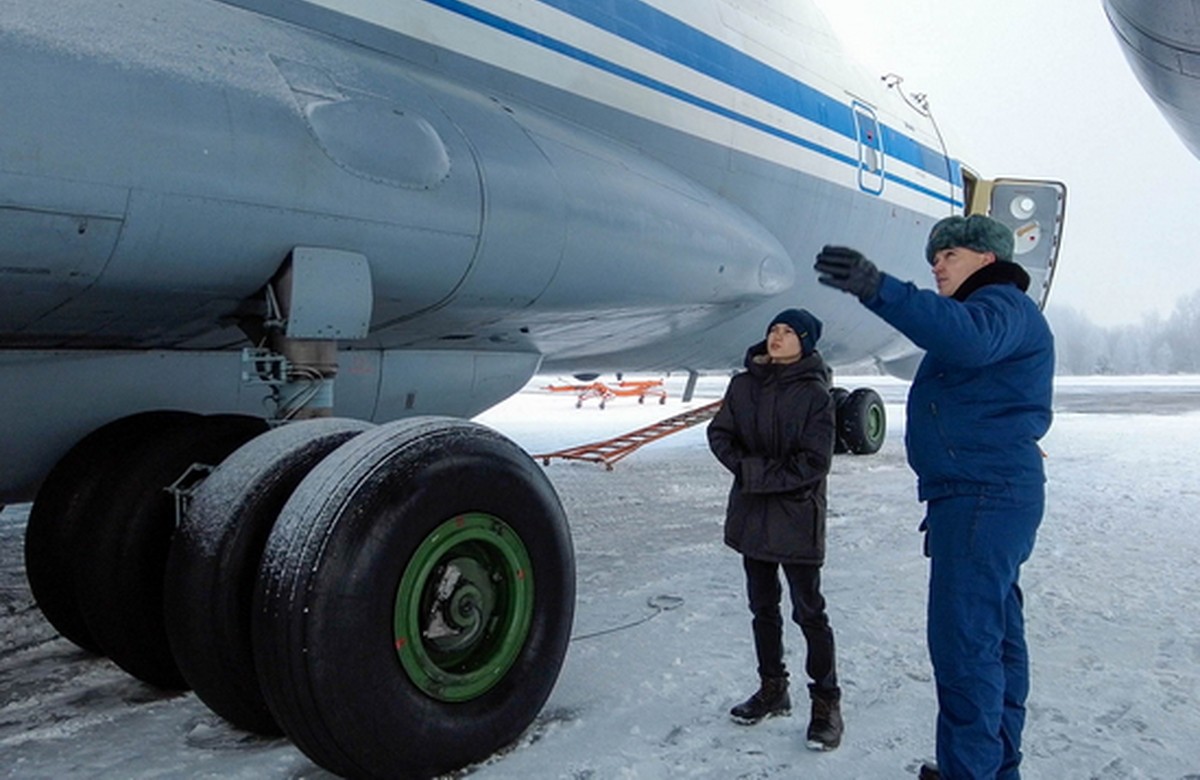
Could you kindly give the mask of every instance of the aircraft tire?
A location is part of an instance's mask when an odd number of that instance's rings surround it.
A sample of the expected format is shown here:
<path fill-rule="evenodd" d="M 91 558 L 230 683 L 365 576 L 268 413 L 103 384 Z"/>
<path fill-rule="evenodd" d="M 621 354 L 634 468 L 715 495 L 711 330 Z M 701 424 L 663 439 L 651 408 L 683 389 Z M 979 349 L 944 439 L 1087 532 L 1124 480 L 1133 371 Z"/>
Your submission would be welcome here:
<path fill-rule="evenodd" d="M 171 426 L 200 416 L 186 412 L 161 410 L 140 413 L 117 419 L 98 428 L 82 438 L 53 467 L 40 487 L 28 517 L 24 543 L 24 555 L 26 574 L 34 599 L 45 618 L 62 636 L 81 648 L 95 654 L 102 654 L 101 648 L 88 627 L 77 598 L 76 580 L 81 568 L 79 540 L 82 528 L 94 519 L 92 499 L 108 482 L 108 469 L 113 458 Z"/>
<path fill-rule="evenodd" d="M 370 423 L 340 418 L 321 418 L 290 423 L 253 438 L 221 462 L 196 490 L 189 509 L 171 540 L 164 583 L 164 609 L 167 636 L 175 662 L 188 685 L 211 710 L 239 729 L 270 736 L 282 734 L 264 700 L 255 670 L 251 638 L 251 606 L 261 555 L 269 532 L 286 501 L 305 475 L 323 458 L 347 440 L 371 427 Z"/>
<path fill-rule="evenodd" d="M 841 408 L 841 417 L 838 427 L 839 438 L 844 441 L 848 451 L 854 454 L 873 454 L 879 450 L 886 438 L 886 409 L 878 393 L 871 388 L 860 388 L 850 392 Z"/>
<path fill-rule="evenodd" d="M 216 465 L 244 442 L 266 431 L 267 423 L 259 418 L 230 414 L 199 417 L 150 438 L 113 463 L 108 483 L 96 493 L 92 511 L 97 519 L 83 530 L 80 542 L 89 559 L 77 580 L 77 597 L 88 626 L 106 656 L 131 675 L 154 686 L 169 689 L 186 689 L 187 685 L 172 656 L 166 634 L 163 606 L 164 574 L 169 547 L 176 523 L 174 497 L 165 490 L 194 463 Z"/>
<path fill-rule="evenodd" d="M 269 707 L 291 740 L 317 764 L 338 774 L 359 777 L 429 776 L 480 761 L 518 737 L 536 717 L 554 685 L 568 646 L 574 607 L 574 555 L 565 515 L 552 486 L 533 460 L 514 443 L 487 428 L 459 419 L 422 417 L 381 425 L 347 442 L 319 463 L 292 494 L 268 538 L 255 594 L 252 631 L 256 666 Z"/>
<path fill-rule="evenodd" d="M 842 435 L 842 430 L 845 401 L 850 395 L 849 391 L 841 387 L 832 387 L 831 394 L 835 407 L 836 418 L 834 448 L 834 454 L 843 454 L 849 450 Z"/>

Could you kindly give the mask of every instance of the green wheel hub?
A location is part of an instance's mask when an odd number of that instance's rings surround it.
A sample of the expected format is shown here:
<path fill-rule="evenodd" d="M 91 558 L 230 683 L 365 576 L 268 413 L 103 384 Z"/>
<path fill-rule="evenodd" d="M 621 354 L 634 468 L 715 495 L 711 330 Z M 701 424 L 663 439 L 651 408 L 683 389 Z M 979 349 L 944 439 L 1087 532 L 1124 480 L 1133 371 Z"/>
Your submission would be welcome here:
<path fill-rule="evenodd" d="M 872 442 L 881 440 L 885 434 L 885 410 L 882 404 L 872 404 L 867 408 L 865 430 L 867 438 Z"/>
<path fill-rule="evenodd" d="M 416 549 L 403 573 L 394 603 L 394 637 L 396 650 L 404 670 L 419 689 L 435 699 L 451 702 L 467 701 L 483 694 L 499 681 L 515 661 L 527 637 L 533 613 L 534 583 L 529 555 L 521 539 L 511 527 L 492 515 L 474 513 L 454 517 L 437 527 Z"/>

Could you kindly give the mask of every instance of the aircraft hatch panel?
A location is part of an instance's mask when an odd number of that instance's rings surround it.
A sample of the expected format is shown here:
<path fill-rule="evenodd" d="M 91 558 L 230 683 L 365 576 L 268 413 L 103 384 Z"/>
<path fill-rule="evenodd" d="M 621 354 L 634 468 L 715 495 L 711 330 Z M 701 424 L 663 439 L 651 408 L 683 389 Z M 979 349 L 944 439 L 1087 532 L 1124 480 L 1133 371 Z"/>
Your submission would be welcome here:
<path fill-rule="evenodd" d="M 882 193 L 885 180 L 885 157 L 880 126 L 874 110 L 859 101 L 853 101 L 854 115 L 858 144 L 858 157 L 859 161 L 858 176 L 859 187 L 865 192 L 878 195 Z"/>
<path fill-rule="evenodd" d="M 123 224 L 119 218 L 8 207 L 0 207 L 0 333 L 19 333 L 82 293 L 95 282 L 111 255 Z"/>
<path fill-rule="evenodd" d="M 1014 238 L 1014 258 L 1030 275 L 1031 281 L 1028 293 L 1044 308 L 1047 301 L 1060 248 L 1065 214 L 1066 186 L 1059 182 L 1010 179 L 997 179 L 992 186 L 990 215 L 1013 230 Z"/>

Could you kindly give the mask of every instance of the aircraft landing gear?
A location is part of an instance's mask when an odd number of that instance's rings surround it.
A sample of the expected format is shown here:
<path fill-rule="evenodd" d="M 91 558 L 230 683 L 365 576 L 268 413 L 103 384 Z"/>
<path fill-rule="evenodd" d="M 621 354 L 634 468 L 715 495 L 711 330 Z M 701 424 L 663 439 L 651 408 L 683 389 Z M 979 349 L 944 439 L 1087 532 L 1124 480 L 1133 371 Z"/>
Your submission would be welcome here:
<path fill-rule="evenodd" d="M 162 572 L 175 521 L 175 506 L 166 488 L 193 463 L 216 463 L 245 441 L 267 429 L 264 421 L 240 415 L 204 415 L 156 410 L 111 422 L 81 440 L 54 468 L 41 487 L 31 510 L 26 532 L 25 557 L 30 589 L 48 621 L 64 636 L 86 650 L 105 655 L 134 676 L 161 688 L 185 688 L 166 643 L 162 614 Z"/>
<path fill-rule="evenodd" d="M 176 519 L 176 503 L 167 489 L 194 464 L 216 464 L 245 442 L 268 429 L 262 419 L 241 415 L 208 415 L 181 422 L 164 435 L 154 432 L 125 453 L 117 454 L 108 461 L 101 491 L 93 500 L 92 521 L 82 527 L 76 561 L 81 564 L 77 580 L 76 600 L 103 653 L 133 676 L 161 688 L 187 688 L 168 646 L 163 615 L 163 574 Z"/>
<path fill-rule="evenodd" d="M 76 598 L 76 579 L 80 569 L 76 562 L 80 547 L 79 537 L 87 523 L 94 521 L 93 508 L 100 502 L 96 496 L 111 487 L 106 481 L 106 466 L 113 457 L 130 449 L 133 444 L 183 421 L 196 419 L 199 415 L 174 411 L 152 411 L 121 418 L 97 429 L 82 439 L 55 465 L 41 485 L 28 517 L 24 550 L 26 574 L 34 598 L 44 617 L 64 637 L 81 648 L 95 654 L 104 654 L 88 626 Z"/>
<path fill-rule="evenodd" d="M 251 641 L 252 601 L 260 557 L 273 524 L 294 489 L 317 463 L 342 443 L 372 427 L 369 423 L 339 418 L 321 418 L 301 421 L 273 429 L 245 444 L 215 468 L 198 488 L 172 540 L 166 568 L 164 599 L 167 635 L 175 659 L 186 681 L 210 709 L 238 728 L 265 735 L 282 734 L 263 697 L 255 671 Z"/>
<path fill-rule="evenodd" d="M 203 701 L 237 727 L 268 734 L 283 732 L 317 764 L 340 775 L 385 777 L 440 774 L 483 759 L 519 736 L 534 720 L 553 688 L 567 650 L 574 610 L 574 556 L 565 514 L 549 481 L 531 458 L 507 438 L 474 423 L 446 418 L 412 418 L 381 426 L 334 418 L 309 419 L 270 430 L 260 418 L 150 411 L 117 421 L 84 438 L 55 468 L 31 510 L 25 557 L 36 600 L 63 635 L 96 648 L 136 677 L 162 688 L 194 687 Z M 166 489 L 197 460 L 213 470 L 189 491 L 190 505 L 175 528 L 175 505 Z"/>
<path fill-rule="evenodd" d="M 851 392 L 836 386 L 832 391 L 836 406 L 836 426 L 835 453 L 872 454 L 878 451 L 886 438 L 886 409 L 882 400 L 875 390 L 868 388 L 860 388 Z"/>
<path fill-rule="evenodd" d="M 566 653 L 574 607 L 574 556 L 564 512 L 548 480 L 529 456 L 506 438 L 474 423 L 443 418 L 413 418 L 378 427 L 352 439 L 316 466 L 293 493 L 269 536 L 254 596 L 253 647 L 259 679 L 270 708 L 289 737 L 319 765 L 349 776 L 400 776 L 437 774 L 483 759 L 524 732 L 548 698 Z"/>

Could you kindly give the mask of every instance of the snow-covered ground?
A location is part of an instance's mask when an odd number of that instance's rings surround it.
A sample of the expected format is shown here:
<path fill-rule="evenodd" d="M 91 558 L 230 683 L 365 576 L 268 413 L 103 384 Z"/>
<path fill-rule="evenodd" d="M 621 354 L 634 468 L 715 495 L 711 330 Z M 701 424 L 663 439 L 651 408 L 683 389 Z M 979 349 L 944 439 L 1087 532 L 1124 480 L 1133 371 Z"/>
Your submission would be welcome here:
<path fill-rule="evenodd" d="M 739 557 L 720 543 L 727 476 L 708 453 L 702 425 L 649 445 L 609 471 L 595 464 L 554 461 L 546 468 L 571 517 L 580 583 L 574 636 L 562 675 L 543 713 L 515 746 L 459 775 L 486 780 L 537 778 L 882 778 L 912 775 L 919 761 L 933 754 L 934 696 L 923 637 L 926 566 L 916 528 L 922 516 L 902 448 L 904 383 L 881 377 L 841 378 L 844 387 L 874 386 L 888 402 L 890 436 L 880 454 L 836 457 L 830 484 L 831 523 L 824 586 L 837 639 L 847 732 L 840 750 L 818 754 L 804 749 L 805 710 L 752 727 L 734 725 L 726 711 L 757 683 Z M 1200 441 L 1200 376 L 1060 379 L 1055 424 L 1047 439 L 1048 509 L 1035 554 L 1023 573 L 1034 678 L 1026 736 L 1025 778 L 1200 779 L 1200 486 L 1195 442 Z M 0 778 L 327 778 L 286 740 L 264 740 L 229 728 L 192 695 L 164 695 L 57 637 L 33 605 L 23 575 L 22 538 L 28 506 L 12 506 L 0 513 Z M 538 389 L 556 378 L 541 377 L 517 396 L 479 417 L 535 454 L 608 437 L 718 398 L 725 381 L 704 379 L 690 405 L 678 400 L 683 378 L 669 377 L 667 405 L 617 398 L 601 411 L 594 400 L 576 409 L 573 396 Z M 803 668 L 803 642 L 795 626 L 786 634 L 793 673 Z"/>

